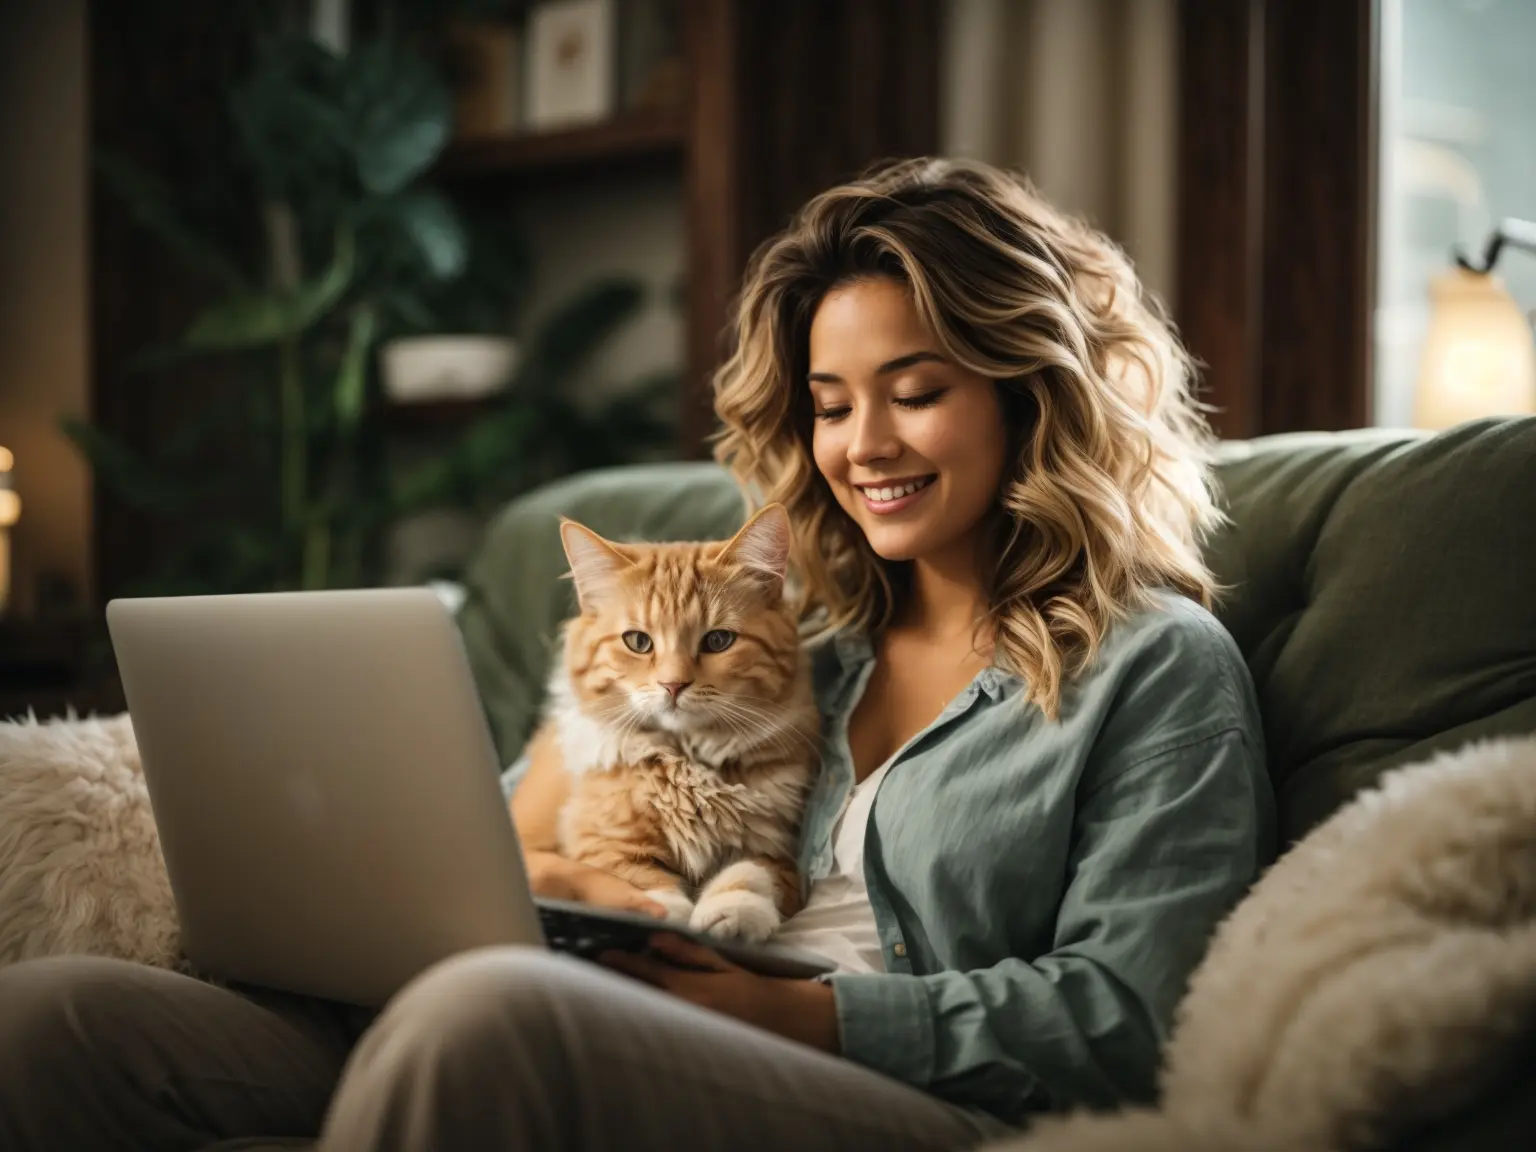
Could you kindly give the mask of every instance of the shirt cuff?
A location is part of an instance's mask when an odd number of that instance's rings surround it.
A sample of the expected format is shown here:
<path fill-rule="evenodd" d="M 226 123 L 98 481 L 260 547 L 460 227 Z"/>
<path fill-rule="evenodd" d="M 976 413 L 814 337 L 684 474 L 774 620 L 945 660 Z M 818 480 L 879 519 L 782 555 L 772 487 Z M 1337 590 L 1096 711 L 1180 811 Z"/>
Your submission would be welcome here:
<path fill-rule="evenodd" d="M 837 973 L 829 978 L 834 994 L 842 1052 L 846 1058 L 878 1072 L 918 1087 L 926 1087 L 931 1083 L 935 1065 L 935 1044 L 932 1011 L 925 985 L 920 977 L 906 974 Z"/>

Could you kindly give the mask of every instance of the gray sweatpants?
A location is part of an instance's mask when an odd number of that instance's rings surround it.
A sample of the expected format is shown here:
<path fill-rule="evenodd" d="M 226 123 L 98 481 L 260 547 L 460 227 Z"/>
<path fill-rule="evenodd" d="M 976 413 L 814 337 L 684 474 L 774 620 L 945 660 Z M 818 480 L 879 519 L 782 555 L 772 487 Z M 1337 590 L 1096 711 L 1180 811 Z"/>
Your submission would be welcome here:
<path fill-rule="evenodd" d="M 0 1147 L 9 1152 L 200 1149 L 224 1141 L 242 1149 L 318 1140 L 323 1152 L 381 1149 L 562 1152 L 566 1150 L 872 1150 L 964 1150 L 1006 1130 L 878 1074 L 689 1005 L 589 964 L 524 948 L 473 952 L 438 965 L 400 993 L 375 1021 L 337 1005 L 266 993 L 239 994 L 167 972 L 103 959 L 59 958 L 0 968 Z"/>

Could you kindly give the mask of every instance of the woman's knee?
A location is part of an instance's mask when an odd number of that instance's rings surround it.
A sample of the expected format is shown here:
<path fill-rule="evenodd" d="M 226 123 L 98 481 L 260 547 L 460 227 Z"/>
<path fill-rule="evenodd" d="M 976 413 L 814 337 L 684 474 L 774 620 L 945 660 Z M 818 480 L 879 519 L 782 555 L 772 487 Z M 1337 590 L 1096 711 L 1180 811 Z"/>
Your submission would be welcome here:
<path fill-rule="evenodd" d="M 109 1059 L 126 1016 L 133 1012 L 132 965 L 101 958 L 73 956 L 28 961 L 0 968 L 0 1132 L 35 1123 L 45 1126 L 51 1122 L 42 1112 L 75 1106 L 71 1085 L 88 1094 L 103 1060 Z"/>
<path fill-rule="evenodd" d="M 581 961 L 538 949 L 519 947 L 495 947 L 464 952 L 430 967 L 397 994 L 383 1014 L 383 1019 L 395 1018 L 422 1027 L 450 1033 L 494 1023 L 516 1022 L 532 1028 L 552 1013 L 568 1016 L 590 1002 L 594 985 L 609 977 Z"/>
<path fill-rule="evenodd" d="M 572 1103 L 584 1061 L 583 1044 L 603 1000 L 603 983 L 612 978 L 590 965 L 527 948 L 498 948 L 465 953 L 434 966 L 397 994 L 359 1044 L 332 1103 L 321 1148 L 391 1146 L 402 1141 L 426 1147 L 490 1146 L 541 1148 L 571 1145 L 569 1126 L 581 1110 Z"/>
<path fill-rule="evenodd" d="M 473 1072 L 481 1055 L 489 1062 L 488 1074 L 520 1053 L 546 1068 L 561 1061 L 572 1041 L 581 1035 L 587 1017 L 601 996 L 601 984 L 612 977 L 580 961 L 531 948 L 506 947 L 477 950 L 455 956 L 428 969 L 397 995 L 378 1020 L 373 1031 L 395 1037 L 395 1049 L 405 1048 L 447 1059 L 465 1071 Z"/>
<path fill-rule="evenodd" d="M 30 1064 L 77 1048 L 81 1028 L 88 1029 L 97 1011 L 108 1007 L 121 995 L 120 980 L 128 966 L 115 961 L 86 956 L 66 956 L 26 961 L 0 968 L 0 1068 L 7 1068 L 12 1062 L 23 1058 Z M 0 1084 L 7 1078 L 0 1072 Z"/>

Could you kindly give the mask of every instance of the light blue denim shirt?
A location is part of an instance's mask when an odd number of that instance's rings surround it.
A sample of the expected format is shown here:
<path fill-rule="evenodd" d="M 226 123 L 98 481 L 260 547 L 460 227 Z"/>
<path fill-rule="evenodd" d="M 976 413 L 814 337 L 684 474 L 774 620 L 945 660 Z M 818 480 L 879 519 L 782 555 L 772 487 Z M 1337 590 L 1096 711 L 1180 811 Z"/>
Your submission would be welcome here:
<path fill-rule="evenodd" d="M 894 757 L 878 792 L 866 834 L 865 874 L 887 972 L 831 976 L 845 1057 L 947 1099 L 1017 1124 L 1038 1110 L 1149 1099 L 1174 1010 L 1214 928 L 1273 857 L 1274 815 L 1253 684 L 1233 640 L 1211 615 L 1189 600 L 1161 594 L 1154 608 L 1112 627 L 1093 666 L 1065 687 L 1060 718 L 1053 723 L 1023 697 L 1023 682 L 994 668 L 986 669 Z M 808 805 L 801 847 L 802 872 L 813 883 L 833 867 L 831 833 L 855 782 L 846 728 L 873 668 L 873 651 L 863 636 L 843 635 L 814 654 L 816 690 L 824 721 L 824 764 Z"/>

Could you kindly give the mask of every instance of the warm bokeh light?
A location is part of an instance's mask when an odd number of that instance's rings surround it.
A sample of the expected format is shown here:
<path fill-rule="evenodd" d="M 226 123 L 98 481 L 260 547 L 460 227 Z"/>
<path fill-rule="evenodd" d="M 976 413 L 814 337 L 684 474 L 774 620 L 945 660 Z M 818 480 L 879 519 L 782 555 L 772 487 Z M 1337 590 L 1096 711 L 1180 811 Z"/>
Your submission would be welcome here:
<path fill-rule="evenodd" d="M 7 529 L 16 523 L 21 511 L 21 500 L 17 493 L 10 488 L 10 474 L 14 467 L 14 455 L 7 449 L 0 446 L 0 613 L 4 612 L 10 593 L 10 541 Z"/>
<path fill-rule="evenodd" d="M 1455 268 L 1436 277 L 1430 285 L 1433 313 L 1421 360 L 1414 405 L 1414 425 L 1439 430 L 1478 417 L 1536 412 L 1536 341 L 1529 321 L 1497 277 Z"/>
<path fill-rule="evenodd" d="M 8 528 L 16 522 L 22 509 L 19 495 L 11 489 L 9 475 L 14 467 L 14 457 L 12 452 L 4 447 L 0 447 L 0 528 Z"/>

